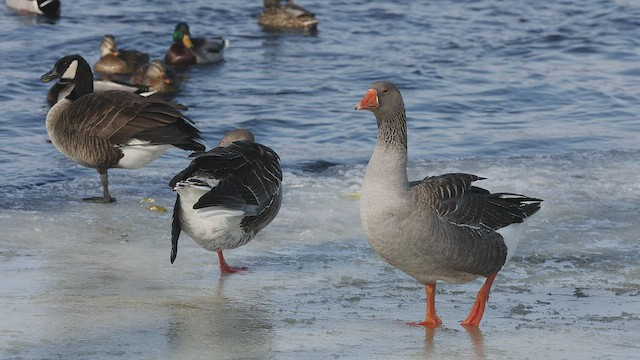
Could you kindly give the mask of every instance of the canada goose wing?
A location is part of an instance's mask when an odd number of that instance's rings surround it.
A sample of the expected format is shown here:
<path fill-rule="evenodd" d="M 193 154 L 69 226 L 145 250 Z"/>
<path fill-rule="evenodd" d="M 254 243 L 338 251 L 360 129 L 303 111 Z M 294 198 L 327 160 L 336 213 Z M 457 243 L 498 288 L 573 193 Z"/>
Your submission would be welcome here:
<path fill-rule="evenodd" d="M 84 95 L 77 100 L 61 114 L 68 127 L 76 131 L 89 133 L 107 140 L 115 144 L 124 144 L 136 136 L 151 132 L 155 129 L 165 127 L 181 121 L 193 122 L 183 116 L 179 110 L 186 110 L 185 106 L 160 99 L 142 97 L 138 95 L 119 91 L 104 91 Z"/>

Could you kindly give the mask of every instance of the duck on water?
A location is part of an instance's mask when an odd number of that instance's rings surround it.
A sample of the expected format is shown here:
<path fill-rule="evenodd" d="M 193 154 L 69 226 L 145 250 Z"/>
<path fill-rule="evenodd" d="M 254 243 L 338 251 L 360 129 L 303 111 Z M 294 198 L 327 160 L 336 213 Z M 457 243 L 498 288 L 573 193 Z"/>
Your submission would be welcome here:
<path fill-rule="evenodd" d="M 155 98 L 150 98 L 123 91 L 114 90 L 98 92 L 93 92 L 93 77 L 90 66 L 80 55 L 75 54 L 60 58 L 51 70 L 41 77 L 41 81 L 48 82 L 57 79 L 64 84 L 71 83 L 74 87 L 67 96 L 55 104 L 48 112 L 46 118 L 47 132 L 54 147 L 67 157 L 81 165 L 96 169 L 100 175 L 104 196 L 84 199 L 89 201 L 109 203 L 115 201 L 109 192 L 107 169 L 112 168 L 135 169 L 146 165 L 161 155 L 165 150 L 174 147 L 190 151 L 203 151 L 205 148 L 200 141 L 200 132 L 194 127 L 193 122 L 182 114 L 180 110 L 187 110 L 185 106 Z"/>
<path fill-rule="evenodd" d="M 367 167 L 362 188 L 360 208 L 361 220 L 365 233 L 372 248 L 387 262 L 413 277 L 425 286 L 427 301 L 425 321 L 409 324 L 435 328 L 442 323 L 435 310 L 435 297 L 436 281 L 442 280 L 455 284 L 468 282 L 480 276 L 487 277 L 468 316 L 461 324 L 467 327 L 477 327 L 482 319 L 491 286 L 498 272 L 516 249 L 517 238 L 503 238 L 500 230 L 512 224 L 520 223 L 538 211 L 542 200 L 522 195 L 507 193 L 492 193 L 482 188 L 473 186 L 473 182 L 484 178 L 470 174 L 456 173 L 427 177 L 423 180 L 409 182 L 407 175 L 407 134 L 406 115 L 402 96 L 398 88 L 390 82 L 374 82 L 354 109 L 372 111 L 377 121 L 378 135 L 376 146 Z"/>

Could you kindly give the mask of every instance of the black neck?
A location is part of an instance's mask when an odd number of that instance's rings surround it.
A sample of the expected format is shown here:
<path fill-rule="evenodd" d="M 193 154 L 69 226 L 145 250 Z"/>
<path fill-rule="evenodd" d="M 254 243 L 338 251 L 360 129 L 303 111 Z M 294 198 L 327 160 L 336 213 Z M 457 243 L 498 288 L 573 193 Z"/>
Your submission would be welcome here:
<path fill-rule="evenodd" d="M 66 80 L 73 82 L 74 86 L 72 91 L 66 98 L 72 101 L 76 100 L 82 96 L 93 92 L 93 75 L 90 67 L 87 62 L 83 59 L 79 57 L 75 78 L 72 80 Z"/>

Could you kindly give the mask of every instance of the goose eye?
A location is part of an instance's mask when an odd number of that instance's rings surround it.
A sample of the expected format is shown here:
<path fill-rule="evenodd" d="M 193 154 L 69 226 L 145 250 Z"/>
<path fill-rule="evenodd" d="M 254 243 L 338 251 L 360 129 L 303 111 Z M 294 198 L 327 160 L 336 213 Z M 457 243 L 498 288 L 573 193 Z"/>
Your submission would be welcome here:
<path fill-rule="evenodd" d="M 388 89 L 386 88 L 384 88 L 383 90 L 383 94 L 384 92 L 385 94 L 388 93 Z"/>

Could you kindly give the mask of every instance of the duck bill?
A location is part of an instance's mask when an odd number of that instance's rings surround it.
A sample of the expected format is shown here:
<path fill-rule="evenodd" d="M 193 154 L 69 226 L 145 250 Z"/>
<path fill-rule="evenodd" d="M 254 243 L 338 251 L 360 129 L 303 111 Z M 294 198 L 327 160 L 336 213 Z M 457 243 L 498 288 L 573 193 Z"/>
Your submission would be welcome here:
<path fill-rule="evenodd" d="M 40 77 L 41 82 L 46 83 L 58 78 L 60 78 L 61 74 L 58 73 L 55 68 L 54 68 Z"/>
<path fill-rule="evenodd" d="M 184 45 L 188 48 L 191 49 L 193 48 L 193 44 L 191 40 L 189 35 L 184 35 L 182 40 Z"/>
<path fill-rule="evenodd" d="M 355 109 L 358 110 L 373 110 L 377 109 L 379 105 L 378 100 L 377 91 L 373 89 L 369 89 L 365 95 L 358 104 L 355 105 Z"/>

